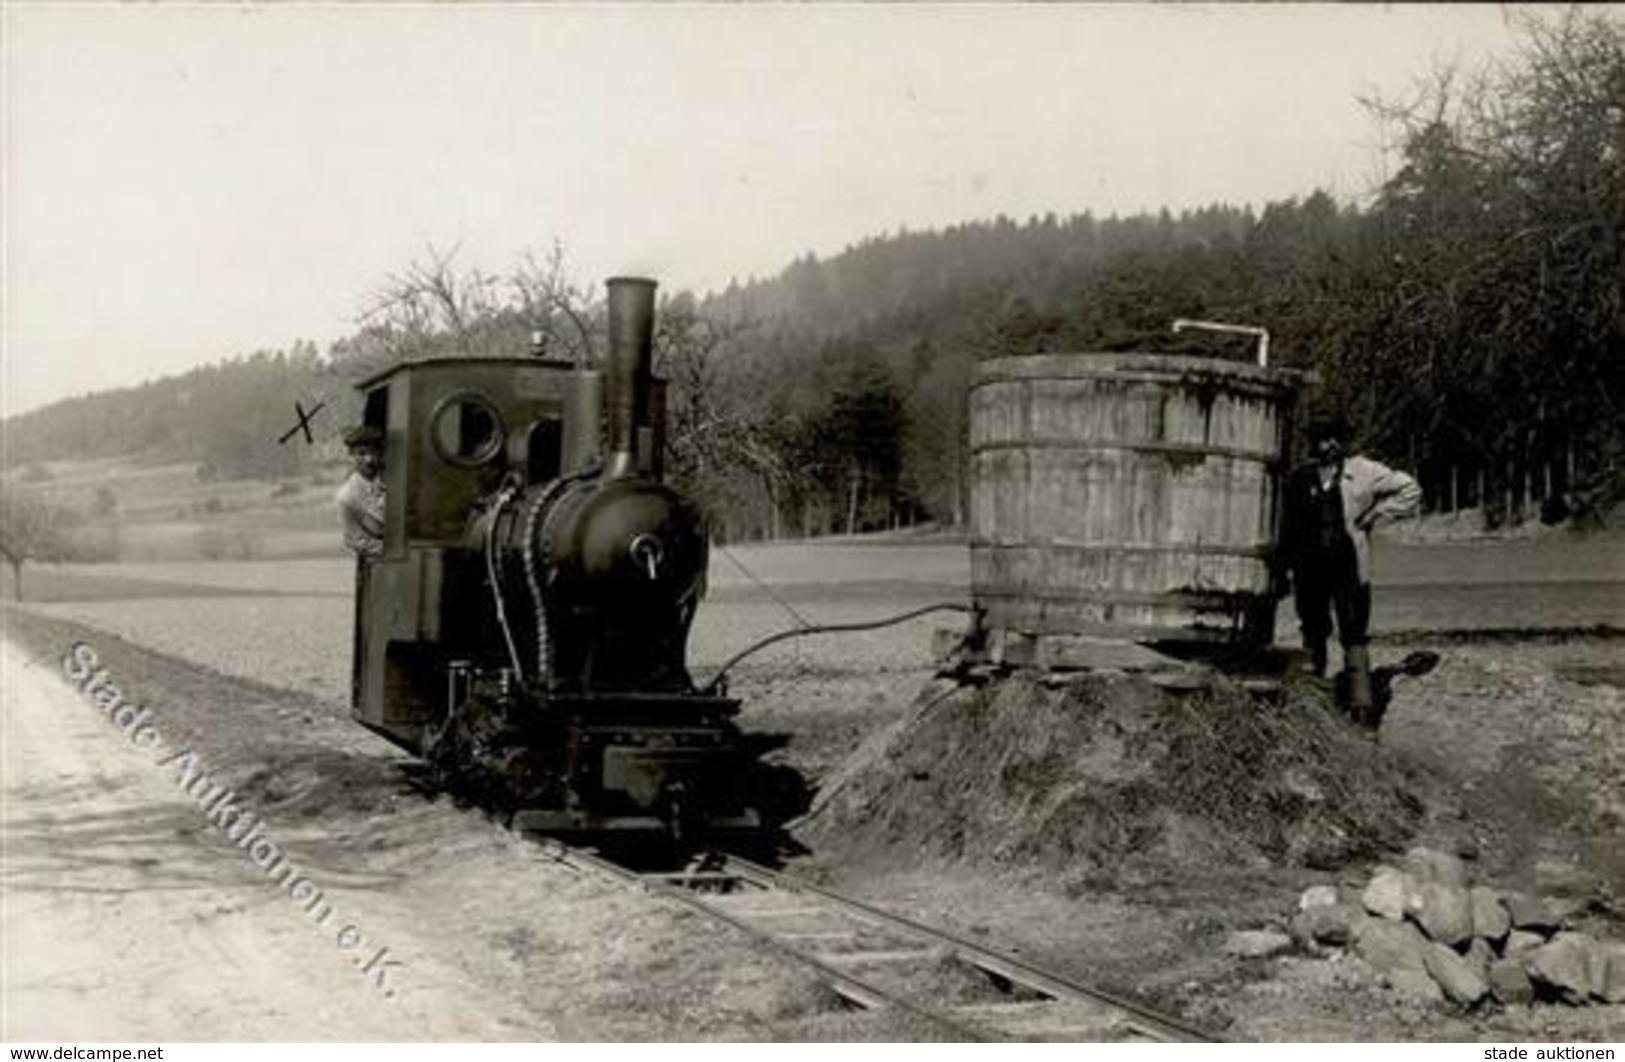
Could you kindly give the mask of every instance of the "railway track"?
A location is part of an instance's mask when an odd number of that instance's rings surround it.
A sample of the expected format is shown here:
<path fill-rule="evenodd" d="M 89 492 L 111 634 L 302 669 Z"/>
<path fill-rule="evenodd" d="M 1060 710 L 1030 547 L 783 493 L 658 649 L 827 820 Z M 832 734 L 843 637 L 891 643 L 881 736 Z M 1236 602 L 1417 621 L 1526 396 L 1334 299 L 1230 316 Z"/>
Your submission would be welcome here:
<path fill-rule="evenodd" d="M 1010 955 L 735 856 L 714 853 L 685 871 L 652 873 L 635 871 L 589 851 L 538 837 L 545 851 L 561 863 L 609 877 L 677 902 L 746 933 L 763 946 L 806 967 L 849 1005 L 868 1010 L 893 1009 L 939 1028 L 949 1039 L 967 1041 L 1212 1042 L 1211 1034 L 1128 999 L 1094 988 Z"/>

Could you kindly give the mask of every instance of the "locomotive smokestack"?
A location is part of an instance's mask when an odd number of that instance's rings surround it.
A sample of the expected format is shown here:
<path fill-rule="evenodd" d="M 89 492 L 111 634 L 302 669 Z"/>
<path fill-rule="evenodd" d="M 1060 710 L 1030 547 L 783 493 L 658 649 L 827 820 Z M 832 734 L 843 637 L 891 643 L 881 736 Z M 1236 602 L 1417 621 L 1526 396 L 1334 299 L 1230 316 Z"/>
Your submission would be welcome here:
<path fill-rule="evenodd" d="M 640 414 L 646 408 L 652 375 L 652 337 L 656 282 L 645 278 L 617 277 L 607 280 L 609 345 L 606 373 L 605 411 L 609 453 L 606 475 L 611 478 L 629 475 L 635 470 Z"/>

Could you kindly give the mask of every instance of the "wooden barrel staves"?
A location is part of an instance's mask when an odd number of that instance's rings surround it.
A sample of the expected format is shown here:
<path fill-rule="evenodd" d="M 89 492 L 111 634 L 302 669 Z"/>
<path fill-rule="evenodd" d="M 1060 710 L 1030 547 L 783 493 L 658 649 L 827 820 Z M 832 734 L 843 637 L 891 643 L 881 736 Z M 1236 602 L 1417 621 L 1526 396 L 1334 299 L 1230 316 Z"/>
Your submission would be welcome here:
<path fill-rule="evenodd" d="M 1193 357 L 1108 353 L 1005 357 L 981 362 L 969 398 L 973 594 L 992 630 L 1035 635 L 1077 635 L 1147 642 L 1257 647 L 1271 642 L 1275 609 L 1270 570 L 1277 539 L 1280 491 L 1293 411 L 1302 376 L 1289 371 Z"/>

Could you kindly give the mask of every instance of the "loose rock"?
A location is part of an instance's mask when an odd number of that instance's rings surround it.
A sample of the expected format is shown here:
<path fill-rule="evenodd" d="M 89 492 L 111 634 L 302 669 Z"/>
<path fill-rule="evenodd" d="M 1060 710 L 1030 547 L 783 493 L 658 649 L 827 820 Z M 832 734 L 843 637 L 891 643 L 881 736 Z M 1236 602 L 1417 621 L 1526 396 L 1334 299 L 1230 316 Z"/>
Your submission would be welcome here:
<path fill-rule="evenodd" d="M 1404 872 L 1388 866 L 1378 866 L 1373 877 L 1361 896 L 1363 907 L 1373 915 L 1393 921 L 1400 921 L 1405 917 L 1407 896 L 1412 890 Z"/>
<path fill-rule="evenodd" d="M 1292 924 L 1292 935 L 1301 942 L 1335 946 L 1346 946 L 1356 937 L 1360 926 L 1369 919 L 1363 910 L 1349 903 L 1338 902 L 1328 905 L 1319 905 L 1308 908 L 1295 917 Z"/>
<path fill-rule="evenodd" d="M 1441 1002 L 1445 998 L 1443 990 L 1433 978 L 1423 970 L 1402 969 L 1392 972 L 1388 978 L 1390 987 L 1401 997 L 1422 1002 Z"/>
<path fill-rule="evenodd" d="M 1264 958 L 1288 950 L 1292 947 L 1292 939 L 1283 934 L 1272 930 L 1244 930 L 1231 933 L 1225 942 L 1224 951 L 1228 954 L 1243 958 Z"/>
<path fill-rule="evenodd" d="M 1453 947 L 1464 943 L 1474 935 L 1474 924 L 1469 896 L 1465 888 L 1428 881 L 1420 886 L 1422 902 L 1420 911 L 1413 916 L 1431 940 Z"/>
<path fill-rule="evenodd" d="M 1588 949 L 1588 977 L 1592 996 L 1598 1000 L 1605 1000 L 1608 977 L 1608 968 L 1610 957 L 1607 943 L 1592 939 Z"/>
<path fill-rule="evenodd" d="M 1512 958 L 1521 956 L 1543 945 L 1546 941 L 1546 937 L 1540 934 L 1525 930 L 1514 929 L 1508 935 L 1500 951 L 1505 958 Z"/>
<path fill-rule="evenodd" d="M 1548 910 L 1559 926 L 1571 923 L 1582 916 L 1589 905 L 1589 899 L 1582 897 L 1561 897 L 1547 896 L 1545 901 Z"/>
<path fill-rule="evenodd" d="M 1486 976 L 1490 967 L 1496 960 L 1494 951 L 1490 944 L 1482 938 L 1475 936 L 1471 941 L 1463 957 L 1479 976 Z"/>
<path fill-rule="evenodd" d="M 1407 872 L 1403 879 L 1405 890 L 1405 912 L 1406 916 L 1414 919 L 1420 912 L 1423 904 L 1422 889 L 1422 883 Z"/>
<path fill-rule="evenodd" d="M 1608 1003 L 1625 1003 L 1625 944 L 1608 944 L 1606 948 L 1607 961 L 1601 997 Z"/>
<path fill-rule="evenodd" d="M 1560 921 L 1543 898 L 1522 893 L 1513 893 L 1502 896 L 1502 901 L 1508 912 L 1512 928 L 1538 932 L 1549 935 L 1559 928 Z"/>
<path fill-rule="evenodd" d="M 1489 993 L 1489 985 L 1460 955 L 1445 945 L 1434 943 L 1425 952 L 1424 959 L 1426 972 L 1437 982 L 1447 998 L 1463 1006 L 1473 1006 Z"/>
<path fill-rule="evenodd" d="M 1497 943 L 1507 936 L 1511 929 L 1511 919 L 1494 890 L 1482 886 L 1475 886 L 1469 892 L 1474 936 Z"/>
<path fill-rule="evenodd" d="M 1457 856 L 1419 845 L 1406 853 L 1402 866 L 1418 883 L 1432 883 L 1463 888 L 1467 886 L 1467 877 L 1464 865 Z"/>
<path fill-rule="evenodd" d="M 1294 864 L 1314 869 L 1331 871 L 1340 868 L 1353 858 L 1355 849 L 1348 832 L 1336 824 L 1310 819 L 1289 826 L 1283 833 L 1286 859 Z"/>
<path fill-rule="evenodd" d="M 1577 933 L 1560 933 L 1549 942 L 1526 955 L 1525 963 L 1533 980 L 1548 987 L 1565 1002 L 1579 1004 L 1586 1002 L 1591 994 L 1591 952 L 1595 944 L 1588 935 Z"/>
<path fill-rule="evenodd" d="M 1355 939 L 1355 951 L 1374 967 L 1390 973 L 1405 971 L 1423 972 L 1428 941 L 1415 926 L 1407 922 L 1396 922 L 1385 919 L 1371 919 L 1361 925 Z"/>
<path fill-rule="evenodd" d="M 1299 911 L 1307 911 L 1313 908 L 1333 905 L 1339 903 L 1339 895 L 1336 887 L 1331 885 L 1317 885 L 1306 889 L 1299 898 Z"/>
<path fill-rule="evenodd" d="M 1502 959 L 1491 964 L 1486 978 L 1494 997 L 1505 1004 L 1528 1004 L 1534 1000 L 1534 987 L 1529 975 L 1522 963 L 1512 959 Z"/>

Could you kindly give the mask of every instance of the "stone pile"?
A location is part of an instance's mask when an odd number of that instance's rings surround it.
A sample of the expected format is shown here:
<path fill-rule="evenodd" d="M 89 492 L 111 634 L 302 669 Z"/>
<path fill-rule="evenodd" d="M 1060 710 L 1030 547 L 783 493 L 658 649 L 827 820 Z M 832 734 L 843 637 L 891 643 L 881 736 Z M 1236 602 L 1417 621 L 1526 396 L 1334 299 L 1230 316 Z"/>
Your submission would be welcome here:
<path fill-rule="evenodd" d="M 1545 898 L 1470 884 L 1464 864 L 1457 857 L 1419 846 L 1410 850 L 1399 867 L 1379 866 L 1359 895 L 1326 884 L 1304 891 L 1287 935 L 1255 930 L 1231 935 L 1226 949 L 1237 956 L 1262 956 L 1291 947 L 1293 942 L 1317 954 L 1329 949 L 1352 952 L 1376 970 L 1385 983 L 1407 997 L 1473 1007 L 1492 999 L 1506 1005 L 1528 1004 L 1538 999 L 1570 1004 L 1625 1003 L 1625 943 L 1603 940 L 1568 928 L 1564 914 Z"/>

